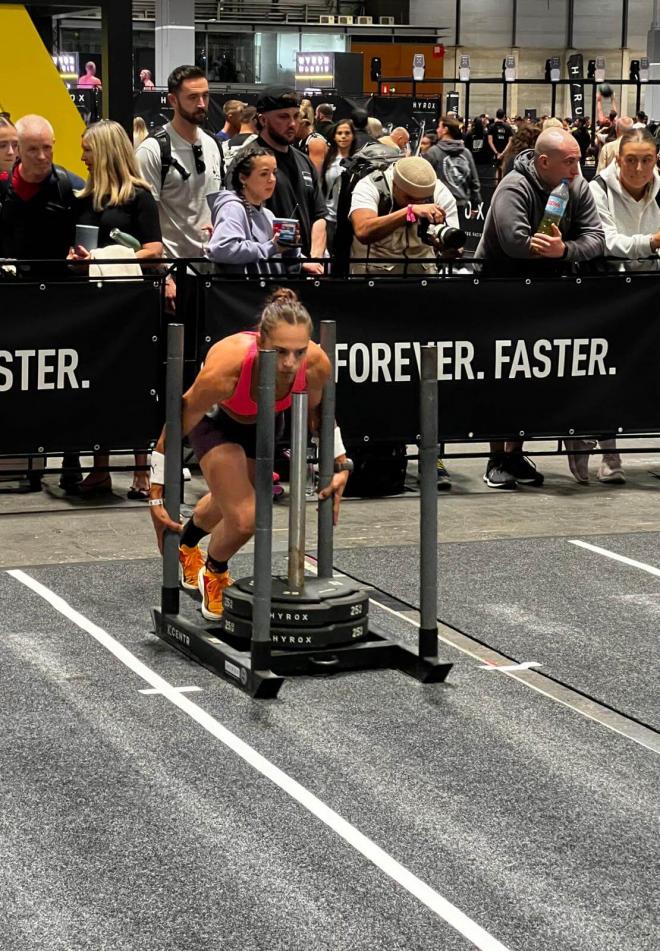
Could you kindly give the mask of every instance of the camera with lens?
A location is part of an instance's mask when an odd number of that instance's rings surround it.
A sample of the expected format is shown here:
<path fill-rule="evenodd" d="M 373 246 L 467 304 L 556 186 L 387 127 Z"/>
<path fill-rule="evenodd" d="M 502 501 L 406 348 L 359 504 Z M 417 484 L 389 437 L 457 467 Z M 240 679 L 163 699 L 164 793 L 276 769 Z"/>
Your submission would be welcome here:
<path fill-rule="evenodd" d="M 463 247 L 467 240 L 467 235 L 463 230 L 451 226 L 446 223 L 438 224 L 433 224 L 426 218 L 420 218 L 418 221 L 418 235 L 421 241 L 442 251 L 456 250 Z"/>

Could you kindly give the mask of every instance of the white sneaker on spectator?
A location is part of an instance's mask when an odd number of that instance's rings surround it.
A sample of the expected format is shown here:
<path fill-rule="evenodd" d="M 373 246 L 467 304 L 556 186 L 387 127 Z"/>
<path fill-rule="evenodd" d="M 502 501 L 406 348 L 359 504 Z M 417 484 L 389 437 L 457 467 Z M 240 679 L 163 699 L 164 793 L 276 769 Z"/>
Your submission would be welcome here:
<path fill-rule="evenodd" d="M 598 481 L 610 484 L 624 484 L 626 480 L 623 471 L 620 457 L 618 453 L 609 453 L 603 455 L 602 461 L 598 471 Z"/>
<path fill-rule="evenodd" d="M 570 471 L 578 483 L 583 484 L 589 484 L 589 463 L 590 457 L 588 452 L 596 447 L 596 440 L 574 439 L 566 439 L 563 443 L 568 451 L 567 459 Z"/>

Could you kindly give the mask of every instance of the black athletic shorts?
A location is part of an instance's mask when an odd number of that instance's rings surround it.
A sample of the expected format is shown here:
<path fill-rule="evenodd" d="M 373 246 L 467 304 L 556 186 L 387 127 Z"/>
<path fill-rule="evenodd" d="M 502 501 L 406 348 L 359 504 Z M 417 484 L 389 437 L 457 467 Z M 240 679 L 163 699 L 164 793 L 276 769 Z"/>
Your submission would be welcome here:
<path fill-rule="evenodd" d="M 217 408 L 213 417 L 205 416 L 191 431 L 188 436 L 189 441 L 199 462 L 210 449 L 223 444 L 237 444 L 243 448 L 248 458 L 256 459 L 256 423 L 239 423 L 220 408 Z M 284 428 L 284 412 L 275 414 L 275 435 L 277 440 L 282 436 Z"/>

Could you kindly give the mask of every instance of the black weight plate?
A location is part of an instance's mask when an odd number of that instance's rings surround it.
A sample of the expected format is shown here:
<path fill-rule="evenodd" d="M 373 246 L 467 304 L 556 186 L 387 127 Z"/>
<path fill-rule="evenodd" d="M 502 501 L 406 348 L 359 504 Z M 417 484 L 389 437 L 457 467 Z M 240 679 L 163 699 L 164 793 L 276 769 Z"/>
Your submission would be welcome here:
<path fill-rule="evenodd" d="M 293 650 L 309 650 L 351 643 L 364 639 L 368 633 L 367 618 L 357 622 L 325 625 L 321 627 L 291 628 L 274 627 L 271 631 L 271 641 L 274 649 Z M 251 621 L 245 618 L 235 617 L 225 611 L 221 626 L 228 635 L 249 640 L 251 636 Z"/>
<path fill-rule="evenodd" d="M 298 597 L 290 593 L 286 579 L 274 578 L 271 606 L 271 622 L 278 627 L 317 627 L 325 625 L 357 621 L 368 616 L 368 595 L 353 583 L 338 579 L 319 579 L 312 577 L 305 580 L 305 589 Z M 223 591 L 223 603 L 226 610 L 235 617 L 252 618 L 253 578 L 242 578 Z"/>

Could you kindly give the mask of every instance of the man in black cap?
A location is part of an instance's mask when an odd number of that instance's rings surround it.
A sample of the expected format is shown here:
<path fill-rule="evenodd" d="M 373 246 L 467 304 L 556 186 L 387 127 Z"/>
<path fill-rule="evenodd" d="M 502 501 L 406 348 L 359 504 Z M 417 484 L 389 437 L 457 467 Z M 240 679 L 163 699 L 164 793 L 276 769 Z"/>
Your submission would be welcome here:
<path fill-rule="evenodd" d="M 306 257 L 323 258 L 326 250 L 326 204 L 323 198 L 315 169 L 310 159 L 291 145 L 296 138 L 299 109 L 296 93 L 286 86 L 272 86 L 266 88 L 257 101 L 256 106 L 260 127 L 260 133 L 256 143 L 274 151 L 277 163 L 277 182 L 273 196 L 265 203 L 276 217 L 295 218 L 299 221 L 302 252 Z M 310 262 L 302 265 L 305 271 L 312 274 L 323 273 L 323 266 L 319 263 Z"/>

